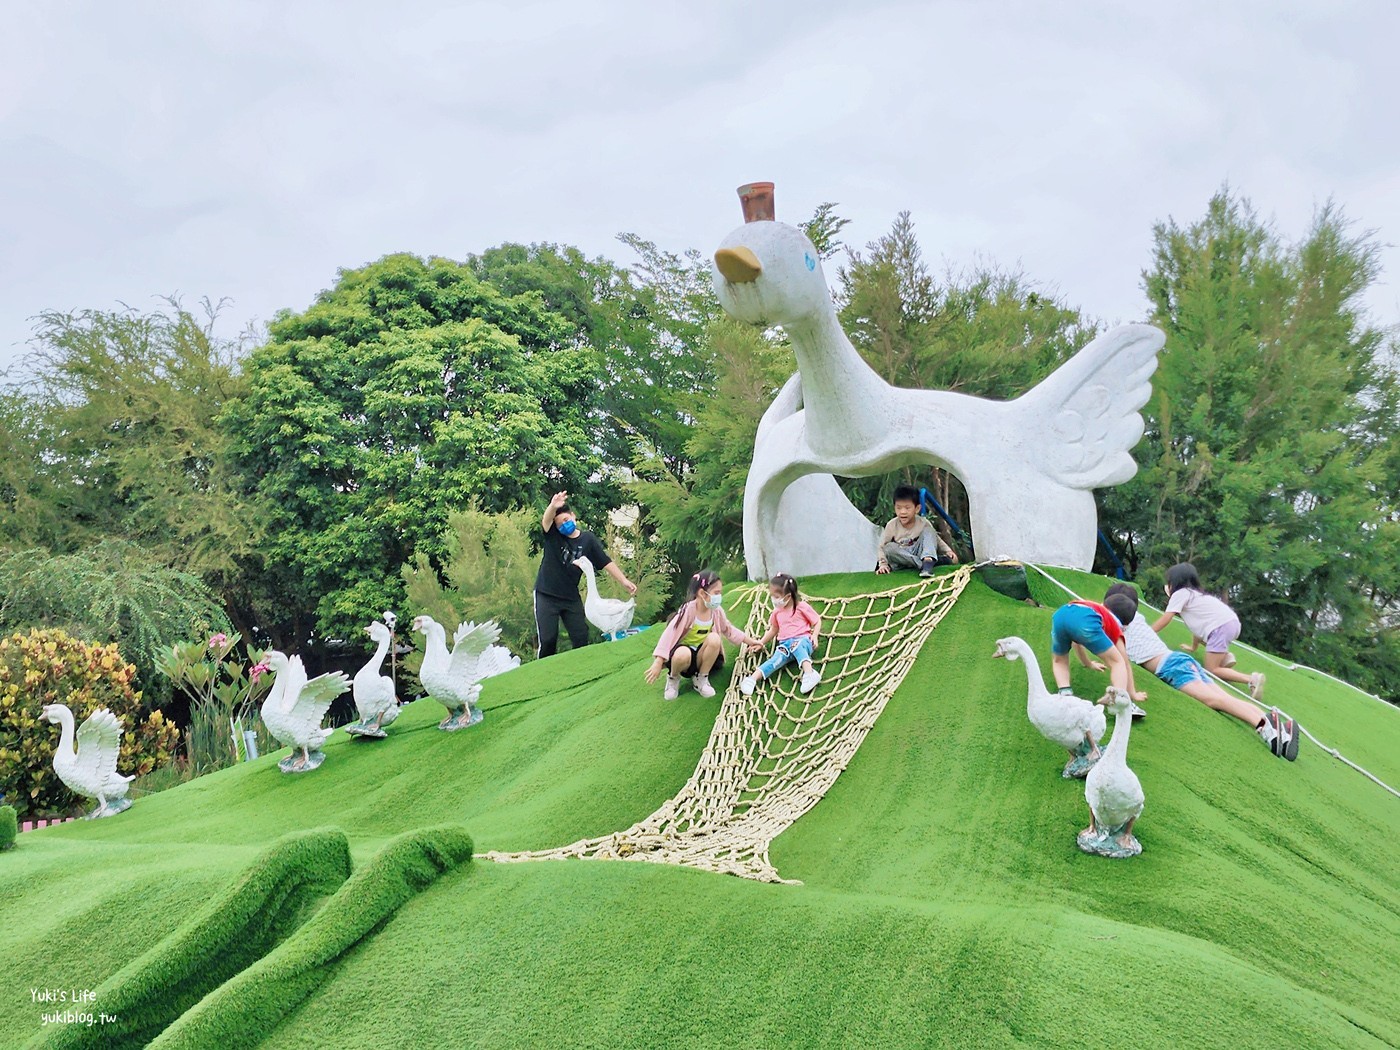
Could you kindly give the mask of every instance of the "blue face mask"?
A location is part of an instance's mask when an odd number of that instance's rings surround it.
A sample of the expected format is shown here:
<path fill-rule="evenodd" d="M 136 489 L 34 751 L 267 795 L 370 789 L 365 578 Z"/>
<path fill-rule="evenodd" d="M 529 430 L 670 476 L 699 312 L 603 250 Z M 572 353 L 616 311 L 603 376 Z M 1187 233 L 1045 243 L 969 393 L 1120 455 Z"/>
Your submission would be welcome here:
<path fill-rule="evenodd" d="M 563 536 L 567 538 L 573 537 L 579 530 L 577 524 L 574 520 L 568 520 L 556 526 L 558 532 Z"/>

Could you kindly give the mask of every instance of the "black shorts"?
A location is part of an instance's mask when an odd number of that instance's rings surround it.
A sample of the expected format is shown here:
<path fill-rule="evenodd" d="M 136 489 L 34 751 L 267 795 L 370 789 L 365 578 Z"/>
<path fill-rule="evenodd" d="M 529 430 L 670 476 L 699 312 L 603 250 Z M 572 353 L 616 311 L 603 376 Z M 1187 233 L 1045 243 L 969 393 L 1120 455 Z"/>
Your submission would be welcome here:
<path fill-rule="evenodd" d="M 686 645 L 679 641 L 672 649 L 667 659 L 666 666 L 668 671 L 677 652 L 682 649 L 688 650 L 691 656 L 689 668 L 684 673 L 685 677 L 694 678 L 699 672 L 699 656 L 698 647 Z M 724 666 L 725 658 L 722 646 L 715 662 L 709 673 L 716 673 Z"/>

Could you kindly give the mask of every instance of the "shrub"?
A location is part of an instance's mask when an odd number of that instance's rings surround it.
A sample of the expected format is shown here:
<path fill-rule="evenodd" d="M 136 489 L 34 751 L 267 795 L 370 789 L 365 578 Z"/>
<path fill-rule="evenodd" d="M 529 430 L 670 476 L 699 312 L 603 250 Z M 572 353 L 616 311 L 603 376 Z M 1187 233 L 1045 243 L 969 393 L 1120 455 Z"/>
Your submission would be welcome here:
<path fill-rule="evenodd" d="M 242 636 L 213 633 L 206 642 L 185 642 L 170 647 L 157 656 L 156 667 L 190 702 L 190 722 L 185 735 L 188 778 L 231 766 L 247 756 L 241 730 L 254 730 L 261 753 L 277 746 L 261 724 L 257 706 L 270 689 L 272 679 L 262 661 L 264 651 L 250 647 L 246 651 L 246 661 L 237 656 Z"/>
<path fill-rule="evenodd" d="M 227 1049 L 261 1046 L 270 1033 L 328 978 L 339 962 L 365 938 L 373 934 L 401 907 L 443 875 L 471 859 L 474 845 L 465 829 L 451 824 L 415 830 L 393 839 L 363 867 L 355 872 L 323 907 L 287 940 L 247 969 L 220 986 L 177 1020 L 150 1045 L 158 1050 L 215 1046 Z"/>
<path fill-rule="evenodd" d="M 134 685 L 137 668 L 123 659 L 116 646 L 84 643 L 61 630 L 35 630 L 0 639 L 0 793 L 10 798 L 21 815 L 62 814 L 72 809 L 77 800 L 53 772 L 52 759 L 60 738 L 60 727 L 41 720 L 41 708 L 47 704 L 64 704 L 71 709 L 78 726 L 97 709 L 105 707 L 123 721 L 124 729 L 118 771 L 139 776 L 172 759 L 179 731 L 160 711 L 148 711 Z"/>
<path fill-rule="evenodd" d="M 142 1048 L 208 994 L 268 953 L 303 920 L 316 899 L 335 892 L 351 874 L 349 842 L 339 829 L 318 829 L 286 835 L 262 853 L 236 881 L 160 942 L 109 977 L 95 990 L 104 1010 L 118 1019 L 101 1027 L 101 1046 Z M 31 1045 L 49 1050 L 94 1046 L 94 1031 L 78 1025 L 52 1026 Z"/>
<path fill-rule="evenodd" d="M 2 805 L 0 809 L 0 851 L 4 851 L 14 847 L 18 833 L 18 818 L 16 808 L 10 805 Z"/>
<path fill-rule="evenodd" d="M 58 555 L 39 549 L 0 552 L 0 630 L 57 628 L 77 636 L 117 645 L 137 666 L 143 682 L 163 690 L 165 684 L 154 676 L 156 658 L 166 646 L 194 634 L 228 629 L 228 621 L 216 595 L 198 578 L 156 562 L 143 548 L 120 540 L 106 540 L 78 552 Z"/>

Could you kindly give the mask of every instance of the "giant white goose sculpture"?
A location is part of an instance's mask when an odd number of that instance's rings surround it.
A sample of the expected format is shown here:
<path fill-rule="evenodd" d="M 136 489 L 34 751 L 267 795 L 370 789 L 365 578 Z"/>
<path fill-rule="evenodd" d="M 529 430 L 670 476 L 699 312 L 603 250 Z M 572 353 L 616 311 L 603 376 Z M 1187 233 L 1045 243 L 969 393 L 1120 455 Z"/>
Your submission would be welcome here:
<path fill-rule="evenodd" d="M 1084 778 L 1100 759 L 1099 742 L 1105 733 L 1106 721 L 1104 709 L 1099 705 L 1075 697 L 1051 694 L 1045 687 L 1037 659 L 1031 647 L 1024 639 L 1013 636 L 997 640 L 994 657 L 1023 662 L 1028 681 L 1027 716 L 1034 727 L 1048 740 L 1066 749 L 1071 755 L 1061 774 L 1066 778 Z"/>
<path fill-rule="evenodd" d="M 1113 734 L 1100 760 L 1089 773 L 1085 782 L 1085 797 L 1091 813 L 1091 825 L 1077 834 L 1077 845 L 1085 852 L 1115 858 L 1131 857 L 1141 853 L 1143 847 L 1131 831 L 1144 806 L 1144 794 L 1138 778 L 1126 764 L 1126 755 L 1132 723 L 1132 704 L 1127 692 L 1111 687 L 1105 702 L 1114 716 Z"/>
<path fill-rule="evenodd" d="M 320 747 L 334 730 L 321 725 L 332 701 L 349 689 L 349 680 L 342 671 L 327 673 L 308 680 L 302 659 L 272 649 L 265 654 L 264 660 L 275 675 L 275 681 L 261 707 L 262 719 L 269 732 L 282 744 L 293 748 L 293 753 L 279 762 L 279 768 L 283 773 L 298 774 L 318 768 L 326 758 Z"/>
<path fill-rule="evenodd" d="M 624 600 L 602 597 L 597 588 L 595 568 L 588 557 L 577 557 L 574 562 L 584 574 L 586 585 L 586 594 L 584 602 L 584 613 L 587 620 L 596 627 L 610 640 L 627 631 L 634 619 L 636 606 L 635 599 Z"/>
<path fill-rule="evenodd" d="M 381 739 L 387 736 L 383 728 L 396 720 L 399 714 L 399 706 L 393 679 L 381 673 L 383 662 L 393 641 L 393 632 L 386 623 L 375 621 L 365 628 L 366 633 L 377 643 L 377 649 L 368 662 L 352 678 L 352 690 L 360 720 L 345 727 L 345 732 L 353 737 Z"/>
<path fill-rule="evenodd" d="M 796 575 L 869 570 L 873 565 L 878 530 L 842 493 L 833 476 L 860 477 L 890 472 L 907 465 L 933 464 L 957 474 L 969 494 L 972 533 L 981 557 L 1000 557 L 1090 569 L 1097 535 L 1093 489 L 1123 483 L 1137 471 L 1130 451 L 1144 431 L 1138 409 L 1147 402 L 1163 334 L 1149 325 L 1122 325 L 1096 338 L 1035 388 L 1013 401 L 999 402 L 948 392 L 891 386 L 866 364 L 840 326 L 816 248 L 800 229 L 773 220 L 772 184 L 741 186 L 746 222 L 725 238 L 714 256 L 713 281 L 720 303 L 731 316 L 750 323 L 782 326 L 794 350 L 798 370 L 764 414 L 745 491 L 743 532 L 749 577 L 759 580 L 779 571 Z"/>
<path fill-rule="evenodd" d="M 60 740 L 52 761 L 57 777 L 75 794 L 96 800 L 97 807 L 85 815 L 85 819 L 103 818 L 125 811 L 133 804 L 127 795 L 132 776 L 119 775 L 117 768 L 123 727 L 121 721 L 108 709 L 102 708 L 90 715 L 77 730 L 75 747 L 75 721 L 71 710 L 64 704 L 50 704 L 42 707 L 41 716 L 44 720 L 61 726 Z"/>
<path fill-rule="evenodd" d="M 412 628 L 426 636 L 425 654 L 418 676 L 427 694 L 444 705 L 450 714 L 438 725 L 441 730 L 454 731 L 480 723 L 485 715 L 476 704 L 483 679 L 519 664 L 503 647 L 494 645 L 500 635 L 500 627 L 493 621 L 461 623 L 455 633 L 452 651 L 447 650 L 444 628 L 430 616 L 415 617 Z"/>

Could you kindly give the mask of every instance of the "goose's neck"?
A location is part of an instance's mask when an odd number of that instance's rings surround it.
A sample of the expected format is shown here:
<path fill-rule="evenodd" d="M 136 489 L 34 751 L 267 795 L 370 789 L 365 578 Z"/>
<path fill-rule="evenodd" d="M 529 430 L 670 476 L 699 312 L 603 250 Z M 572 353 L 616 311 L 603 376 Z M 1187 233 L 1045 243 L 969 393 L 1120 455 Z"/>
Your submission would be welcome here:
<path fill-rule="evenodd" d="M 829 307 L 784 327 L 793 346 L 800 373 L 808 443 L 825 451 L 839 453 L 842 448 L 868 449 L 888 434 L 889 424 L 887 406 L 890 387 L 861 357 L 841 327 L 834 308 Z M 861 406 L 859 411 L 852 411 L 852 406 Z"/>
<path fill-rule="evenodd" d="M 1132 721 L 1131 709 L 1121 714 L 1115 712 L 1112 737 L 1104 752 L 1104 758 L 1118 765 L 1126 765 L 1126 754 Z"/>
<path fill-rule="evenodd" d="M 377 671 L 381 668 L 384 660 L 388 653 L 391 641 L 391 637 L 386 637 L 380 640 L 373 658 L 370 665 Z"/>
<path fill-rule="evenodd" d="M 1040 666 L 1033 650 L 1029 645 L 1022 643 L 1016 647 L 1017 653 L 1025 666 L 1028 682 L 1029 695 L 1033 697 L 1037 692 L 1042 693 L 1047 692 L 1041 672 Z"/>
<path fill-rule="evenodd" d="M 74 720 L 70 712 L 60 712 L 61 726 L 61 735 L 59 745 L 59 751 L 64 755 L 71 758 L 75 757 L 74 740 Z"/>
<path fill-rule="evenodd" d="M 596 599 L 598 595 L 594 569 L 590 566 L 579 566 L 584 575 L 589 596 Z"/>

